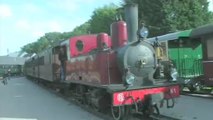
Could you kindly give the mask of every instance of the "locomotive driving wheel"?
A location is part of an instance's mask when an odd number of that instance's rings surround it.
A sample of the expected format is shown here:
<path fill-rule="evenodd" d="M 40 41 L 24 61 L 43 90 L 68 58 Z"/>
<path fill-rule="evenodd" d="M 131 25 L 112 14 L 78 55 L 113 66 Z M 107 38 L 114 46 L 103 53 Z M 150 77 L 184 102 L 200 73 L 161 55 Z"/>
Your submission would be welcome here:
<path fill-rule="evenodd" d="M 160 114 L 159 108 L 158 107 L 156 103 L 154 104 L 152 103 L 152 99 L 150 95 L 147 95 L 145 98 L 145 100 L 143 104 L 143 107 L 142 112 L 144 116 L 144 117 L 149 118 L 150 116 L 151 115 L 155 113 L 158 115 Z"/>
<path fill-rule="evenodd" d="M 157 105 L 150 105 L 152 106 L 148 106 L 145 110 L 144 108 L 143 113 L 144 117 L 149 118 L 150 116 L 151 115 L 155 113 L 155 111 L 157 115 L 160 115 L 159 108 L 158 109 Z"/>
<path fill-rule="evenodd" d="M 76 95 L 78 102 L 82 104 L 86 104 L 87 103 L 86 100 L 87 102 L 86 98 L 86 94 L 85 96 L 86 91 L 86 87 L 82 85 L 77 85 L 76 88 Z"/>
<path fill-rule="evenodd" d="M 130 113 L 131 109 L 130 106 L 111 106 L 111 109 L 112 115 L 114 119 L 115 120 L 129 120 L 130 116 L 131 111 Z"/>

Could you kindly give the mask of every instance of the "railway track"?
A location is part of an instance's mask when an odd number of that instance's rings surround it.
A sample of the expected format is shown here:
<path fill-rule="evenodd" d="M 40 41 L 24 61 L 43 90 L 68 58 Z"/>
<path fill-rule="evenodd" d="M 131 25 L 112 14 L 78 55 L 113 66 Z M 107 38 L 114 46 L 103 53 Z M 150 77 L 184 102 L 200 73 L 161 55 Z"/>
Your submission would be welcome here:
<path fill-rule="evenodd" d="M 156 114 L 150 116 L 152 120 L 181 120 L 179 119 L 167 116 L 161 115 L 154 115 Z"/>
<path fill-rule="evenodd" d="M 78 106 L 84 110 L 94 115 L 99 117 L 104 120 L 114 120 L 112 116 L 111 117 L 111 113 L 110 111 L 106 112 L 103 112 L 105 113 L 96 110 L 87 105 L 83 104 L 80 102 L 71 97 L 67 96 L 66 96 L 59 91 L 55 89 L 53 89 L 43 84 L 38 83 L 32 80 L 30 80 L 34 83 L 38 85 L 42 88 L 62 98 L 70 102 L 70 104 L 72 104 Z M 129 119 L 127 120 L 179 120 L 181 119 L 173 118 L 168 116 L 153 114 L 148 117 L 148 118 L 142 115 L 142 113 L 133 113 L 133 115 L 129 116 Z"/>
<path fill-rule="evenodd" d="M 204 98 L 213 99 L 213 94 L 209 93 L 204 93 L 206 94 L 202 93 L 200 93 L 196 92 L 198 93 L 193 93 L 185 91 L 180 94 L 187 96 L 197 97 Z"/>

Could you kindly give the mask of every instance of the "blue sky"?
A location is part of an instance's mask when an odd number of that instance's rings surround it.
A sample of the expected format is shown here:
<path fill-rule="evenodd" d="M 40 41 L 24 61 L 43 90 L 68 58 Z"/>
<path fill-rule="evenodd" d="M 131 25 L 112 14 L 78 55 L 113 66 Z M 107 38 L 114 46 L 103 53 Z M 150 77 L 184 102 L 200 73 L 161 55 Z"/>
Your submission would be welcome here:
<path fill-rule="evenodd" d="M 111 3 L 113 3 L 119 6 L 122 0 L 0 0 L 0 55 L 6 55 L 8 49 L 10 53 L 11 52 L 19 51 L 21 47 L 27 44 L 35 41 L 46 33 L 55 31 L 60 32 L 65 32 L 72 31 L 75 27 L 80 25 L 90 19 L 90 17 L 95 9 L 102 7 Z M 209 0 L 211 6 L 210 8 L 213 12 L 213 0 Z"/>
<path fill-rule="evenodd" d="M 7 55 L 7 48 L 11 52 L 19 51 L 21 47 L 27 44 L 35 41 L 46 33 L 55 31 L 60 32 L 65 32 L 72 31 L 75 27 L 80 25 L 90 19 L 90 17 L 95 9 L 102 7 L 111 3 L 113 3 L 116 5 L 120 5 L 121 0 L 0 0 L 0 55 Z"/>

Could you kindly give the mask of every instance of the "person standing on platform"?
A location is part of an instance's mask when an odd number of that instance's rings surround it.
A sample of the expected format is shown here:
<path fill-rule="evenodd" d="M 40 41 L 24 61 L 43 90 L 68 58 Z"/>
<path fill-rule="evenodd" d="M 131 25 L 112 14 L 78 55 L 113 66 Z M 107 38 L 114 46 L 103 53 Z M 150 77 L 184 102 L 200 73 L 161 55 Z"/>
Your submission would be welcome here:
<path fill-rule="evenodd" d="M 7 85 L 8 83 L 7 78 L 8 80 L 8 72 L 5 70 L 3 77 L 3 81 L 2 81 L 4 85 Z"/>
<path fill-rule="evenodd" d="M 11 70 L 9 68 L 7 72 L 8 76 L 8 80 L 10 80 L 11 74 Z"/>
<path fill-rule="evenodd" d="M 60 79 L 63 81 L 65 81 L 66 70 L 65 66 L 66 68 L 66 63 L 67 57 L 66 53 L 63 47 L 60 48 L 59 59 L 61 64 L 60 71 Z"/>

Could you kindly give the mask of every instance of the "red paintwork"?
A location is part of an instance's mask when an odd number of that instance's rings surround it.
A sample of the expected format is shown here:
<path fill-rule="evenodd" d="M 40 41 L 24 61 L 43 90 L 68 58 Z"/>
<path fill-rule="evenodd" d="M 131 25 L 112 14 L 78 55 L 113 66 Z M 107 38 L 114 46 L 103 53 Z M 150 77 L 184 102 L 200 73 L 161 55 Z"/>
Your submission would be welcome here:
<path fill-rule="evenodd" d="M 133 97 L 135 101 L 141 100 L 142 101 L 143 101 L 146 95 L 157 94 L 163 93 L 164 97 L 164 99 L 167 99 L 179 97 L 180 93 L 179 92 L 179 86 L 177 85 L 175 86 L 161 87 L 153 88 L 141 89 L 126 91 L 117 92 L 113 93 L 113 106 L 127 105 L 132 104 L 133 104 L 133 103 L 132 99 L 128 98 L 131 96 Z"/>
<path fill-rule="evenodd" d="M 109 34 L 103 33 L 101 33 L 97 35 L 97 48 L 101 50 L 102 49 L 104 49 L 104 44 L 106 44 L 108 48 L 111 48 L 111 38 L 107 35 Z"/>
<path fill-rule="evenodd" d="M 113 51 L 109 52 L 103 51 L 98 51 L 103 49 L 103 43 L 104 43 L 110 48 L 112 45 L 110 37 L 105 33 L 101 33 L 96 36 L 97 35 L 87 35 L 74 37 L 70 39 L 70 45 L 71 61 L 67 61 L 66 72 L 66 80 L 69 81 L 73 81 L 84 84 L 102 85 L 113 84 L 122 84 L 122 76 L 120 72 L 119 71 L 115 53 Z M 127 41 L 127 32 L 126 23 L 123 21 L 118 21 L 120 22 L 113 23 L 112 32 L 113 40 L 113 44 L 119 47 L 126 45 Z M 82 51 L 78 51 L 76 47 L 76 42 L 79 40 L 83 41 L 84 47 Z M 90 51 L 95 50 L 96 48 L 96 53 L 89 55 L 88 54 Z"/>
<path fill-rule="evenodd" d="M 205 84 L 209 86 L 213 86 L 213 61 L 203 61 L 204 74 L 205 78 Z"/>
<path fill-rule="evenodd" d="M 97 48 L 97 41 L 98 37 L 102 42 L 105 42 L 108 47 L 111 47 L 111 38 L 105 33 L 101 33 L 97 36 L 98 35 L 87 35 L 77 36 L 70 38 L 70 56 L 73 57 L 86 54 L 93 50 Z M 78 51 L 76 47 L 76 43 L 79 39 L 80 40 L 82 41 L 84 46 L 82 51 Z"/>
<path fill-rule="evenodd" d="M 69 56 L 74 57 L 80 55 L 85 54 L 96 48 L 97 48 L 97 44 L 96 42 L 97 36 L 95 35 L 83 35 L 81 36 L 77 36 L 70 38 L 70 53 L 71 55 Z M 83 42 L 84 46 L 82 51 L 78 51 L 76 47 L 76 43 L 79 39 L 80 40 Z"/>
<path fill-rule="evenodd" d="M 72 61 L 68 62 L 67 63 L 66 81 L 74 81 L 78 83 L 87 84 L 100 85 L 104 85 L 113 84 L 122 83 L 121 74 L 119 71 L 116 61 L 116 57 L 114 52 L 97 52 L 97 54 L 90 55 L 86 55 L 81 57 L 73 58 Z M 81 79 L 81 80 L 79 79 L 80 77 Z"/>
<path fill-rule="evenodd" d="M 120 21 L 112 23 L 111 27 L 111 31 L 112 45 L 113 48 L 121 47 L 126 45 L 128 41 L 127 28 L 126 23 L 123 21 Z"/>
<path fill-rule="evenodd" d="M 116 58 L 116 54 L 114 52 L 106 53 L 108 52 L 103 53 L 105 52 L 97 54 L 96 61 L 95 60 L 97 67 L 98 65 L 98 67 L 97 71 L 98 70 L 101 76 L 101 83 L 102 85 L 113 84 L 120 84 L 122 83 L 122 79 L 121 76 L 122 76 L 118 68 L 118 66 Z"/>
<path fill-rule="evenodd" d="M 96 36 L 94 35 L 81 36 L 75 37 L 70 39 L 70 46 L 71 60 L 66 62 L 66 80 L 69 81 L 73 81 L 78 83 L 94 85 L 103 85 L 121 83 L 122 81 L 121 77 L 121 73 L 120 73 L 116 62 L 116 56 L 114 52 L 107 51 L 102 51 L 96 50 L 95 53 L 88 55 L 89 52 L 98 48 L 99 46 L 101 50 L 103 47 L 103 41 L 110 49 L 111 45 L 111 40 L 109 36 L 105 33 L 101 33 Z M 78 51 L 76 47 L 76 43 L 78 40 L 82 40 L 84 44 L 84 49 L 80 52 Z"/>

